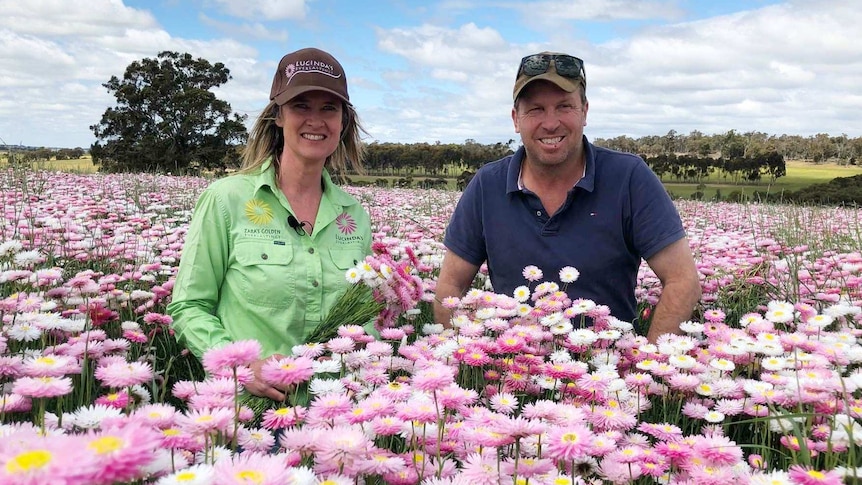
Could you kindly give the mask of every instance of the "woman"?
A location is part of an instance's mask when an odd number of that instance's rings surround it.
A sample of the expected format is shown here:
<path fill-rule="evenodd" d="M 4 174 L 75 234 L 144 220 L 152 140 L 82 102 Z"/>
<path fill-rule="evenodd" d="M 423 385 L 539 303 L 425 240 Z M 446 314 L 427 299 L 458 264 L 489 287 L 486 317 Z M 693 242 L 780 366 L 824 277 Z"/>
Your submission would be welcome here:
<path fill-rule="evenodd" d="M 358 201 L 333 184 L 324 165 L 343 171 L 347 163 L 360 172 L 362 149 L 360 136 L 363 131 L 349 98 L 344 70 L 336 59 L 320 49 L 308 48 L 284 55 L 275 74 L 269 103 L 256 121 L 244 152 L 242 168 L 237 174 L 212 183 L 199 197 L 185 242 L 169 309 L 178 338 L 200 358 L 205 351 L 237 340 L 254 339 L 260 342 L 264 358 L 253 366 L 256 379 L 245 388 L 253 394 L 283 401 L 284 393 L 259 379 L 260 367 L 268 357 L 288 355 L 321 321 L 348 285 L 344 272 L 371 252 L 370 218 Z"/>

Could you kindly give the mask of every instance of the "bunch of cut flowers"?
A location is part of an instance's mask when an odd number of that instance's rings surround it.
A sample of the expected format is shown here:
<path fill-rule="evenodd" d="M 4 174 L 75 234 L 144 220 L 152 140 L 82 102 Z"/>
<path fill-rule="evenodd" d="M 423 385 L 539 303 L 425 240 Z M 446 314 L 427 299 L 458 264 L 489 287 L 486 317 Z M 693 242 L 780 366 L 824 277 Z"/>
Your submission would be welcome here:
<path fill-rule="evenodd" d="M 420 301 L 430 298 L 430 286 L 418 273 L 431 271 L 431 266 L 423 262 L 411 247 L 384 242 L 373 243 L 372 254 L 346 272 L 345 277 L 351 284 L 335 303 L 324 319 L 305 339 L 306 346 L 324 343 L 342 336 L 340 329 L 359 326 L 370 332 L 372 324 L 377 331 L 396 326 L 400 315 L 415 310 Z M 253 410 L 257 418 L 280 404 L 269 399 L 245 394 L 241 404 Z"/>
<path fill-rule="evenodd" d="M 346 272 L 345 277 L 352 284 L 340 297 L 321 323 L 306 339 L 306 343 L 316 343 L 325 342 L 338 336 L 338 328 L 344 325 L 357 325 L 366 326 L 372 323 L 377 330 L 394 326 L 399 316 L 414 309 L 420 301 L 426 298 L 428 286 L 419 274 L 420 271 L 430 271 L 430 266 L 421 262 L 411 247 L 389 245 L 384 242 L 375 242 L 372 246 L 372 254 Z"/>

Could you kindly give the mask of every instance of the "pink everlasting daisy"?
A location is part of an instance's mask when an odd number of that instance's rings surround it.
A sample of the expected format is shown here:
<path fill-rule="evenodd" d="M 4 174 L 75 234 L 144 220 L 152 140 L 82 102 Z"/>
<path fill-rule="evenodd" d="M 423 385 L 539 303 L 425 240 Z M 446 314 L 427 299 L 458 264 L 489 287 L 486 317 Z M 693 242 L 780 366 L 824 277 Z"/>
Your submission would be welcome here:
<path fill-rule="evenodd" d="M 212 372 L 218 369 L 229 368 L 233 368 L 245 365 L 249 365 L 260 359 L 261 348 L 259 342 L 255 340 L 242 340 L 227 344 L 219 348 L 210 350 L 203 355 L 202 362 L 204 367 L 208 372 Z"/>
<path fill-rule="evenodd" d="M 95 377 L 101 381 L 106 386 L 115 388 L 128 387 L 145 383 L 152 379 L 153 375 L 153 371 L 150 363 L 138 362 L 116 362 L 103 366 L 99 366 L 95 371 Z"/>
<path fill-rule="evenodd" d="M 396 417 L 390 416 L 380 416 L 372 420 L 370 424 L 372 429 L 376 435 L 383 436 L 391 436 L 400 433 L 403 425 L 404 421 Z"/>
<path fill-rule="evenodd" d="M 34 398 L 49 398 L 61 396 L 68 394 L 72 392 L 73 384 L 71 378 L 65 377 L 21 377 L 13 382 L 12 387 L 12 392 L 25 397 Z"/>
<path fill-rule="evenodd" d="M 464 460 L 461 473 L 459 477 L 462 479 L 462 483 L 467 483 L 477 485 L 497 485 L 503 482 L 503 477 L 497 466 L 497 460 L 492 455 L 488 454 L 483 455 L 477 454 L 471 454 Z"/>
<path fill-rule="evenodd" d="M 80 366 L 74 358 L 61 355 L 47 355 L 43 356 L 30 358 L 23 362 L 22 374 L 31 377 L 61 377 L 67 374 L 71 374 L 80 370 Z"/>
<path fill-rule="evenodd" d="M 291 483 L 291 470 L 285 466 L 283 457 L 278 455 L 265 455 L 258 453 L 249 453 L 237 455 L 217 461 L 213 466 L 214 485 L 229 485 L 262 484 L 271 485 Z"/>
<path fill-rule="evenodd" d="M 223 407 L 221 408 L 190 410 L 186 414 L 177 417 L 177 424 L 184 429 L 188 430 L 194 434 L 201 434 L 210 433 L 218 431 L 226 431 L 231 424 L 234 416 L 233 410 L 229 408 Z"/>
<path fill-rule="evenodd" d="M 244 451 L 267 453 L 270 451 L 275 443 L 275 437 L 271 432 L 265 429 L 243 429 L 239 431 L 237 443 L 241 446 Z"/>
<path fill-rule="evenodd" d="M 110 393 L 100 396 L 95 400 L 95 404 L 99 404 L 119 409 L 123 409 L 129 404 L 130 400 L 128 393 L 124 390 L 120 392 Z"/>
<path fill-rule="evenodd" d="M 316 444 L 317 451 L 316 456 L 318 463 L 325 463 L 333 466 L 336 470 L 340 467 L 349 468 L 355 463 L 366 458 L 372 447 L 372 443 L 360 427 L 337 427 L 325 433 L 321 433 Z"/>
<path fill-rule="evenodd" d="M 100 464 L 91 458 L 90 453 L 71 436 L 61 436 L 41 437 L 35 433 L 19 433 L 19 436 L 5 437 L 0 441 L 0 483 L 9 484 L 74 483 L 94 483 L 93 476 L 99 468 Z"/>
<path fill-rule="evenodd" d="M 349 396 L 341 394 L 330 393 L 325 395 L 316 397 L 312 402 L 309 408 L 310 413 L 317 417 L 324 419 L 330 419 L 338 417 L 350 411 L 353 406 Z"/>
<path fill-rule="evenodd" d="M 540 281 L 543 277 L 543 273 L 541 269 L 534 265 L 528 265 L 523 269 L 522 274 L 524 278 L 531 282 Z"/>
<path fill-rule="evenodd" d="M 840 485 L 844 483 L 841 475 L 834 471 L 820 471 L 799 465 L 792 465 L 788 470 L 789 477 L 795 484 L 802 485 Z"/>
<path fill-rule="evenodd" d="M 574 425 L 555 427 L 550 429 L 547 434 L 547 455 L 552 458 L 563 460 L 570 460 L 588 453 L 590 449 L 593 438 L 593 434 L 586 426 L 575 424 Z"/>
<path fill-rule="evenodd" d="M 359 472 L 364 474 L 373 475 L 394 474 L 406 469 L 407 465 L 403 457 L 397 456 L 386 450 L 382 450 L 377 452 L 373 452 L 368 458 L 358 460 L 356 467 Z"/>
<path fill-rule="evenodd" d="M 31 400 L 21 395 L 12 393 L 13 394 L 8 394 L 0 395 L 0 413 L 27 412 L 32 409 Z"/>
<path fill-rule="evenodd" d="M 155 457 L 155 452 L 160 442 L 160 433 L 152 428 L 142 424 L 131 423 L 121 428 L 111 427 L 95 433 L 88 434 L 84 439 L 83 446 L 93 454 L 94 459 L 100 463 L 100 469 L 97 475 L 99 480 L 94 483 L 106 483 L 127 482 L 140 477 L 142 468 L 149 464 Z"/>
<path fill-rule="evenodd" d="M 261 377 L 267 382 L 274 385 L 285 386 L 293 385 L 308 381 L 314 374 L 314 361 L 306 357 L 295 357 L 268 359 L 261 368 Z"/>
<path fill-rule="evenodd" d="M 304 407 L 298 406 L 296 407 L 283 407 L 276 409 L 267 410 L 263 415 L 262 426 L 267 429 L 274 430 L 282 429 L 294 426 L 304 419 L 307 411 Z"/>
<path fill-rule="evenodd" d="M 446 387 L 454 382 L 454 373 L 452 368 L 442 364 L 433 364 L 418 370 L 415 374 L 412 380 L 413 387 L 424 391 L 435 391 Z"/>

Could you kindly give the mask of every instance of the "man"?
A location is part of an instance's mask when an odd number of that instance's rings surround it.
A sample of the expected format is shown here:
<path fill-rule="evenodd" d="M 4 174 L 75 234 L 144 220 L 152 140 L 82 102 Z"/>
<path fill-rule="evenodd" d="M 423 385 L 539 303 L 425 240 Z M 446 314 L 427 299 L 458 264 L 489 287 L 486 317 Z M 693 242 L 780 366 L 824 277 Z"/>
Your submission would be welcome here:
<path fill-rule="evenodd" d="M 516 76 L 512 114 L 515 132 L 520 134 L 523 146 L 514 154 L 482 167 L 466 188 L 452 216 L 443 242 L 447 248 L 436 289 L 435 316 L 437 322 L 449 326 L 451 314 L 439 303 L 448 296 L 462 296 L 469 287 L 482 263 L 487 261 L 491 282 L 496 292 L 511 295 L 515 288 L 527 283 L 521 271 L 531 264 L 543 270 L 545 280 L 555 280 L 562 267 L 571 266 L 580 272 L 579 278 L 565 287 L 571 298 L 585 298 L 610 307 L 612 316 L 632 323 L 636 317 L 635 285 L 641 258 L 645 259 L 662 283 L 662 295 L 654 310 L 647 338 L 653 343 L 662 333 L 679 333 L 679 324 L 689 318 L 701 294 L 698 275 L 678 212 L 657 177 L 639 156 L 593 146 L 583 134 L 588 110 L 585 75 L 581 59 L 564 54 L 545 52 L 523 57 Z"/>

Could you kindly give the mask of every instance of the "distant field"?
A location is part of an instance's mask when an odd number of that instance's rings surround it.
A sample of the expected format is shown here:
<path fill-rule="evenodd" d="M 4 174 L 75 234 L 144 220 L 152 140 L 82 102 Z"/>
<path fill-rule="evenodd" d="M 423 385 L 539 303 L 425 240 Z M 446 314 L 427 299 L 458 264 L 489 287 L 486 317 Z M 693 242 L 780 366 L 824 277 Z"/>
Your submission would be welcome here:
<path fill-rule="evenodd" d="M 94 173 L 97 171 L 95 166 L 93 165 L 91 157 L 88 155 L 79 159 L 67 160 L 57 160 L 33 162 L 32 167 L 37 170 L 59 171 L 73 173 Z M 0 167 L 5 167 L 8 162 L 6 155 L 4 154 L 0 156 Z"/>
<path fill-rule="evenodd" d="M 825 183 L 837 177 L 848 177 L 862 174 L 862 166 L 840 166 L 833 163 L 816 165 L 799 161 L 790 161 L 786 163 L 787 175 L 778 179 L 775 184 L 768 184 L 768 179 L 764 179 L 759 185 L 735 185 L 723 182 L 719 176 L 715 175 L 705 180 L 704 199 L 713 198 L 718 190 L 723 197 L 736 190 L 748 195 L 755 191 L 775 193 L 794 191 L 813 184 Z M 76 173 L 96 173 L 96 168 L 89 157 L 73 160 L 56 160 L 34 163 L 33 168 L 40 170 L 58 171 Z M 674 196 L 688 198 L 698 189 L 692 184 L 679 184 L 665 180 L 665 185 Z M 350 176 L 351 180 L 371 183 L 380 178 L 388 180 L 390 185 L 401 177 L 397 176 Z M 426 179 L 435 179 L 435 177 L 413 176 L 414 185 Z M 448 179 L 448 189 L 456 189 L 455 179 Z M 7 164 L 5 154 L 0 154 L 0 168 Z"/>
<path fill-rule="evenodd" d="M 826 183 L 835 178 L 842 177 L 849 177 L 862 174 L 862 166 L 839 165 L 832 163 L 816 165 L 810 163 L 798 161 L 790 161 L 786 163 L 786 175 L 777 179 L 774 184 L 769 184 L 768 178 L 764 178 L 759 185 L 736 185 L 722 182 L 721 178 L 715 175 L 705 180 L 704 198 L 709 199 L 714 197 L 718 190 L 724 198 L 733 191 L 739 191 L 745 194 L 751 194 L 755 191 L 773 193 L 792 192 L 814 184 Z M 696 185 L 671 183 L 665 180 L 665 185 L 670 193 L 677 197 L 688 198 L 697 190 Z"/>

